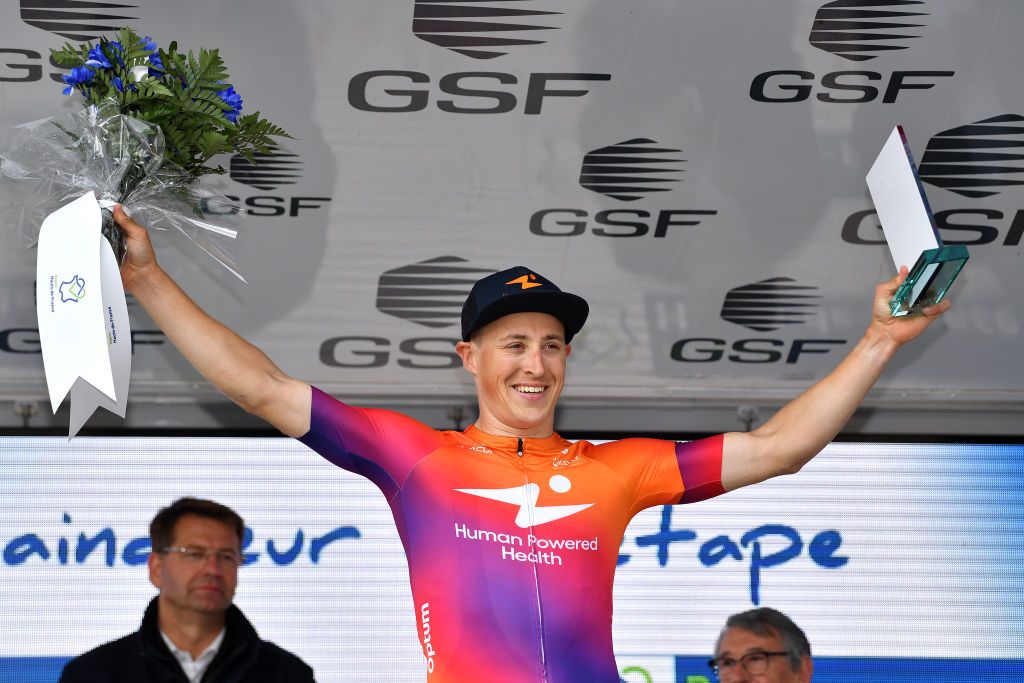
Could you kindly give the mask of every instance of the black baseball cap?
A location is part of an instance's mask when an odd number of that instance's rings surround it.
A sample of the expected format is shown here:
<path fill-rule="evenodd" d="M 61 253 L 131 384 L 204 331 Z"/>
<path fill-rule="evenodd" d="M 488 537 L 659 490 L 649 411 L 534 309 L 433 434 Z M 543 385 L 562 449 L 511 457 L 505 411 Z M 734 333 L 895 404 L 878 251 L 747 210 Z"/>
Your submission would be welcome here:
<path fill-rule="evenodd" d="M 565 342 L 569 343 L 574 335 L 580 331 L 588 316 L 589 306 L 583 298 L 560 290 L 554 283 L 524 266 L 517 266 L 479 279 L 473 286 L 462 308 L 462 340 L 468 342 L 473 333 L 490 323 L 506 315 L 524 312 L 537 312 L 550 314 L 562 322 L 565 330 Z"/>

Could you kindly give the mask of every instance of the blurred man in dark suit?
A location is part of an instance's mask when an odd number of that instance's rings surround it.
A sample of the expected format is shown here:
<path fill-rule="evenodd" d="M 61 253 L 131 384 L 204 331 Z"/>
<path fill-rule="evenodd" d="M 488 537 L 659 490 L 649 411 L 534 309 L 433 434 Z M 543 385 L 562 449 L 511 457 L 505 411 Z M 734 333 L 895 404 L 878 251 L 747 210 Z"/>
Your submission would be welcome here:
<path fill-rule="evenodd" d="M 232 604 L 242 558 L 243 519 L 233 510 L 216 502 L 184 497 L 159 512 L 150 524 L 151 552 L 148 563 L 150 581 L 160 592 L 149 604 L 138 631 L 79 656 L 66 665 L 59 683 L 307 683 L 313 683 L 313 670 L 299 658 L 268 641 L 263 641 L 241 611 Z"/>

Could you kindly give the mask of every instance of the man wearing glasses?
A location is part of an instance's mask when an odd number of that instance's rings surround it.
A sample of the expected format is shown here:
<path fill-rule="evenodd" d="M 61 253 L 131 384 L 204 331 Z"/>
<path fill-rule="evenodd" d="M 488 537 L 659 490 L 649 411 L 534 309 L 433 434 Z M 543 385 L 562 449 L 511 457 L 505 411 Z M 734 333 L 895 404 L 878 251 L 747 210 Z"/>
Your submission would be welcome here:
<path fill-rule="evenodd" d="M 810 683 L 813 672 L 810 645 L 804 633 L 794 622 L 781 612 L 766 607 L 751 610 L 730 616 L 718 639 L 714 659 L 708 661 L 717 681 L 724 683 Z"/>
<path fill-rule="evenodd" d="M 313 683 L 313 671 L 301 659 L 268 641 L 261 640 L 252 625 L 232 602 L 237 583 L 237 571 L 242 562 L 241 547 L 245 522 L 230 508 L 212 501 L 184 497 L 158 512 L 150 525 L 151 552 L 148 563 L 150 581 L 161 591 L 148 605 L 139 630 L 73 659 L 64 669 L 59 683 L 201 683 Z"/>

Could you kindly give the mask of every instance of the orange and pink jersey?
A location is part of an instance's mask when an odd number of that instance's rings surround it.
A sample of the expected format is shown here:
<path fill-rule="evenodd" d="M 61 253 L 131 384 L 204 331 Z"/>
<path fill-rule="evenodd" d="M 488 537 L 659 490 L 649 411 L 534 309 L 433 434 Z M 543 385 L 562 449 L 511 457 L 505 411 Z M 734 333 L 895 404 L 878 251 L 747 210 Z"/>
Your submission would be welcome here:
<path fill-rule="evenodd" d="M 687 443 L 648 439 L 629 439 L 597 445 L 583 441 L 572 443 L 556 435 L 541 439 L 492 436 L 471 426 L 463 432 L 437 431 L 397 412 L 351 407 L 314 388 L 310 431 L 300 440 L 336 465 L 370 479 L 387 497 L 407 556 L 417 622 L 430 682 L 503 681 L 510 682 L 619 682 L 612 641 L 612 589 L 619 548 L 626 526 L 636 513 L 651 506 L 701 500 L 723 493 L 721 484 L 722 436 Z"/>

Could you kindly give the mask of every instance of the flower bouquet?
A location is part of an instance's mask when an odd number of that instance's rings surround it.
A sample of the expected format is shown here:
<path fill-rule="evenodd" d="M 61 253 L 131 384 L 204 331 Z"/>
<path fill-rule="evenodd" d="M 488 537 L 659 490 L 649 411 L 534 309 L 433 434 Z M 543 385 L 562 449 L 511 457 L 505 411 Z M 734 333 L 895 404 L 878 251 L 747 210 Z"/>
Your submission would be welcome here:
<path fill-rule="evenodd" d="M 116 37 L 52 51 L 52 63 L 70 70 L 63 78 L 66 95 L 82 94 L 86 106 L 78 112 L 25 124 L 6 131 L 0 141 L 0 175 L 34 185 L 15 207 L 23 238 L 37 246 L 37 309 L 44 366 L 54 413 L 69 391 L 72 395 L 71 432 L 72 436 L 98 405 L 124 416 L 130 358 L 127 313 L 118 270 L 125 253 L 124 240 L 111 212 L 116 202 L 150 228 L 177 230 L 241 279 L 233 254 L 237 231 L 223 223 L 239 210 L 228 198 L 203 189 L 197 181 L 204 175 L 226 172 L 210 160 L 220 154 L 240 154 L 252 161 L 254 153 L 272 151 L 275 138 L 290 137 L 285 130 L 260 117 L 259 112 L 242 115 L 242 102 L 216 49 L 182 53 L 173 41 L 166 50 L 126 28 L 116 31 Z"/>
<path fill-rule="evenodd" d="M 21 225 L 28 243 L 34 243 L 40 215 L 72 198 L 92 190 L 102 206 L 102 232 L 111 244 L 119 263 L 123 257 L 125 245 L 108 206 L 119 202 L 153 229 L 176 228 L 241 278 L 231 255 L 236 231 L 207 222 L 208 213 L 222 219 L 238 212 L 229 199 L 201 189 L 196 181 L 204 175 L 225 173 L 224 167 L 209 165 L 216 154 L 241 154 L 251 161 L 254 153 L 271 151 L 274 137 L 290 137 L 285 130 L 260 117 L 259 112 L 242 115 L 243 100 L 228 81 L 229 76 L 217 50 L 200 49 L 198 54 L 180 52 L 174 41 L 163 51 L 148 36 L 140 37 L 129 29 L 120 29 L 115 40 L 101 38 L 98 44 L 70 45 L 51 52 L 52 62 L 71 71 L 63 77 L 65 95 L 82 94 L 86 107 L 77 113 L 26 124 L 11 131 L 0 149 L 0 172 L 12 178 L 33 178 L 42 182 L 23 207 Z"/>

